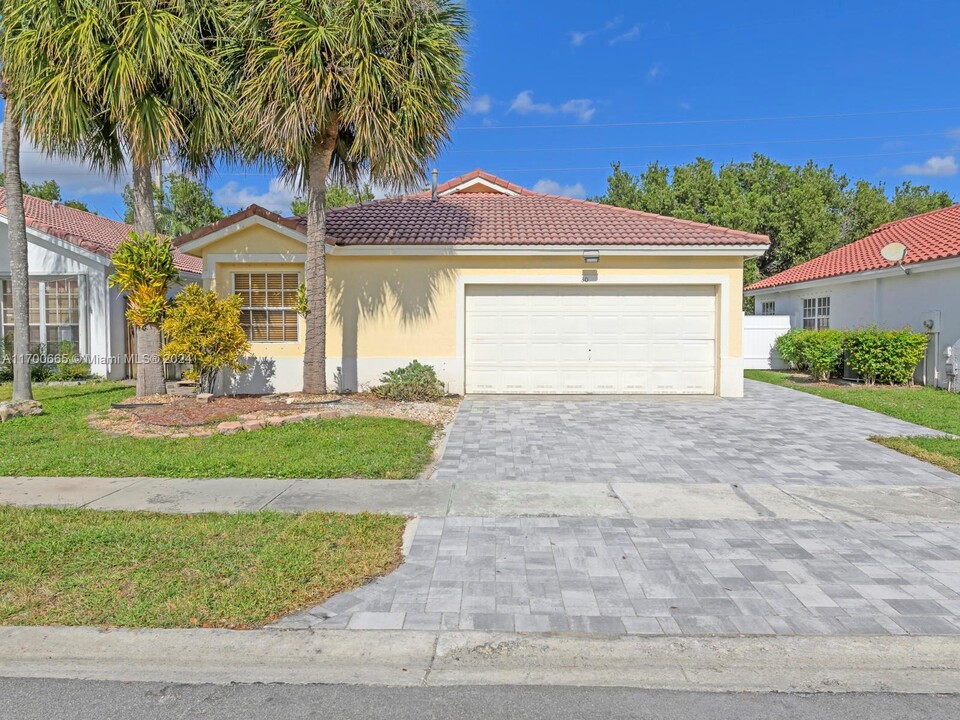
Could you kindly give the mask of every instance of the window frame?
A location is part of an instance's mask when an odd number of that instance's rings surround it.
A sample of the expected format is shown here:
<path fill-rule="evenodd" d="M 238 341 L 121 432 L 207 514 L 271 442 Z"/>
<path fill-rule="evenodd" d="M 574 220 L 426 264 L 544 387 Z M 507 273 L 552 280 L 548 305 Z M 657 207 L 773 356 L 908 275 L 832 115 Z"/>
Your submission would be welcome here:
<path fill-rule="evenodd" d="M 830 320 L 832 308 L 831 295 L 817 295 L 815 296 L 806 296 L 801 298 L 801 325 L 804 330 L 824 330 L 830 328 Z"/>
<path fill-rule="evenodd" d="M 242 314 L 241 316 L 241 325 L 247 333 L 247 340 L 252 344 L 295 344 L 301 342 L 301 335 L 300 320 L 296 305 L 288 306 L 273 306 L 267 305 L 260 307 L 249 305 L 241 305 L 241 313 L 256 311 L 279 311 L 284 313 L 291 312 L 296 316 L 295 326 L 296 330 L 296 339 L 269 340 L 271 339 L 257 340 L 253 338 L 253 323 L 245 327 Z M 297 275 L 296 285 L 298 289 L 302 281 L 302 272 L 281 270 L 274 271 L 256 270 L 232 270 L 231 274 L 232 292 L 243 297 L 237 289 L 237 277 L 263 275 L 265 292 L 267 287 L 267 278 L 271 275 Z M 266 327 L 269 338 L 269 314 Z M 287 289 L 281 288 L 282 295 Z"/>
<path fill-rule="evenodd" d="M 776 300 L 769 300 L 765 301 L 761 300 L 761 309 L 760 316 L 772 316 L 776 314 Z M 769 307 L 769 313 L 767 311 Z"/>
<path fill-rule="evenodd" d="M 28 278 L 29 284 L 36 284 L 37 289 L 36 308 L 31 307 L 31 316 L 35 308 L 38 322 L 30 322 L 29 328 L 38 328 L 38 343 L 30 342 L 31 352 L 43 344 L 47 354 L 56 354 L 59 350 L 59 339 L 55 341 L 55 345 L 47 339 L 50 328 L 69 327 L 76 327 L 76 338 L 74 342 L 77 354 L 83 356 L 87 354 L 84 319 L 85 315 L 85 304 L 84 285 L 80 275 L 65 275 L 63 276 L 36 276 Z M 47 295 L 48 286 L 64 281 L 73 282 L 76 301 L 76 323 L 48 322 L 47 315 L 48 308 Z M 2 275 L 0 279 L 0 343 L 6 334 L 5 327 L 12 327 L 13 323 L 5 323 L 3 317 L 6 310 L 11 309 L 6 307 L 4 298 L 3 285 L 11 282 L 10 275 Z"/>

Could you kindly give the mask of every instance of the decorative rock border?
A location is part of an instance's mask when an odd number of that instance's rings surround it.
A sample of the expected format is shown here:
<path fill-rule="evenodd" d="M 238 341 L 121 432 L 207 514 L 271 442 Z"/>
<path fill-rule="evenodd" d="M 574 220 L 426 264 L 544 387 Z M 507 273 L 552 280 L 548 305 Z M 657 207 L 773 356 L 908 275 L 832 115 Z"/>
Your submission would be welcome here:
<path fill-rule="evenodd" d="M 309 420 L 332 419 L 340 417 L 341 413 L 335 410 L 324 410 L 295 414 L 273 415 L 266 415 L 262 413 L 252 413 L 239 416 L 238 420 L 221 422 L 216 429 L 217 434 L 226 435 L 231 435 L 243 432 L 252 432 L 270 426 L 280 426 Z"/>
<path fill-rule="evenodd" d="M 0 423 L 4 422 L 17 417 L 23 417 L 41 415 L 43 412 L 42 405 L 38 402 L 34 400 L 28 400 L 15 403 L 9 402 L 0 402 Z"/>

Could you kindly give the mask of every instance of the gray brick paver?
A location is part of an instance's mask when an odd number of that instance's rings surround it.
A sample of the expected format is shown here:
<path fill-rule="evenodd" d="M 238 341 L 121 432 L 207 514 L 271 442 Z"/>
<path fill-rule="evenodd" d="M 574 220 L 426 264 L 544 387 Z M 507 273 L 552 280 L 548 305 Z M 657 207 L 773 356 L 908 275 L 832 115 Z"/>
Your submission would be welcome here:
<path fill-rule="evenodd" d="M 392 574 L 355 591 L 336 596 L 317 608 L 282 619 L 277 627 L 517 630 L 523 632 L 570 631 L 596 633 L 761 635 L 766 634 L 960 634 L 960 586 L 953 588 L 957 560 L 933 560 L 915 550 L 933 542 L 939 547 L 960 546 L 960 523 L 914 524 L 806 522 L 775 520 L 751 522 L 573 518 L 537 519 L 450 518 L 420 524 L 406 564 Z M 416 550 L 422 544 L 450 544 L 466 536 L 485 537 L 462 557 L 450 558 Z M 490 577 L 451 581 L 449 570 L 459 565 L 462 569 L 491 568 Z M 802 556 L 786 560 L 780 551 L 783 546 L 805 547 Z M 716 559 L 734 545 L 742 555 L 736 560 Z M 635 554 L 624 559 L 623 538 L 629 538 Z M 877 559 L 898 557 L 896 573 Z M 690 552 L 704 542 L 706 553 Z"/>
<path fill-rule="evenodd" d="M 560 397 L 466 397 L 449 432 L 437 475 L 440 480 L 477 481 L 742 483 L 836 485 L 949 485 L 958 482 L 953 474 L 870 442 L 869 436 L 937 434 L 931 430 L 873 412 L 762 383 L 746 381 L 744 399 L 609 397 L 567 399 Z"/>

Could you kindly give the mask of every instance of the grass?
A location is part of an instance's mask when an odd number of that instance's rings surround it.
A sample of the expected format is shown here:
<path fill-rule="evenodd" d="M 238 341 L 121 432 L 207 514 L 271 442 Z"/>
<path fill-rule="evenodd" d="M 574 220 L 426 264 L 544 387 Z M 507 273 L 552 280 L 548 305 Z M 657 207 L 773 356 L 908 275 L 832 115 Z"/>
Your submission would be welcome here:
<path fill-rule="evenodd" d="M 44 406 L 43 416 L 14 419 L 0 425 L 0 475 L 127 477 L 131 476 L 203 478 L 214 477 L 341 478 L 415 478 L 431 460 L 434 428 L 423 423 L 399 419 L 352 417 L 296 423 L 237 435 L 179 439 L 115 437 L 90 428 L 86 417 L 134 394 L 131 388 L 112 383 L 98 383 L 78 386 L 35 387 L 35 396 Z M 9 399 L 12 388 L 0 385 L 0 400 Z"/>
<path fill-rule="evenodd" d="M 174 515 L 0 506 L 0 625 L 86 625 L 159 628 L 192 627 L 248 628 L 267 623 L 284 615 L 319 604 L 335 593 L 353 589 L 399 565 L 404 518 L 389 515 L 320 513 L 296 515 L 267 512 L 231 514 Z"/>
<path fill-rule="evenodd" d="M 930 387 L 902 387 L 825 384 L 818 384 L 803 380 L 794 373 L 762 370 L 747 370 L 744 377 L 786 387 L 857 406 L 946 433 L 960 435 L 960 393 L 950 393 Z M 909 436 L 905 437 L 875 437 L 871 439 L 885 446 L 939 466 L 960 475 L 960 439 L 945 437 Z"/>

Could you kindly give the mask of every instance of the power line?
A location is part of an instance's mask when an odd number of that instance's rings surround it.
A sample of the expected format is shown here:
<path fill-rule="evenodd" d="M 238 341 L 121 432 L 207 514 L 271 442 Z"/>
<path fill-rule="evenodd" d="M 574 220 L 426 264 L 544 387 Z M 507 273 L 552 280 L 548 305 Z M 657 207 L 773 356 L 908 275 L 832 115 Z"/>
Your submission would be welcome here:
<path fill-rule="evenodd" d="M 717 143 L 652 144 L 642 145 L 562 147 L 520 148 L 501 148 L 457 149 L 446 150 L 446 154 L 475 153 L 546 152 L 571 151 L 613 151 L 651 149 L 657 150 L 747 146 L 754 145 L 845 142 L 935 137 L 948 137 L 946 132 L 930 132 L 914 134 L 859 136 L 824 138 L 766 139 Z"/>
<path fill-rule="evenodd" d="M 827 119 L 834 119 L 933 113 L 956 112 L 960 111 L 960 107 L 946 107 L 942 108 L 929 108 L 821 114 L 745 117 L 739 118 L 693 119 L 604 123 L 578 123 L 527 125 L 514 125 L 510 126 L 498 125 L 468 126 L 456 128 L 454 132 L 471 131 L 567 129 L 666 126 L 724 124 L 759 122 L 793 121 Z"/>
<path fill-rule="evenodd" d="M 827 160 L 906 156 L 940 152 L 940 149 L 932 150 L 916 150 L 897 152 L 822 156 L 805 158 L 805 160 Z M 518 168 L 498 170 L 497 172 L 504 175 L 528 172 L 581 172 L 586 171 L 609 170 L 610 164 L 598 166 L 562 167 Z M 441 169 L 441 173 L 455 177 L 467 173 L 474 168 L 458 170 Z M 648 167 L 649 163 L 644 164 L 620 164 L 621 169 L 642 169 Z"/>

